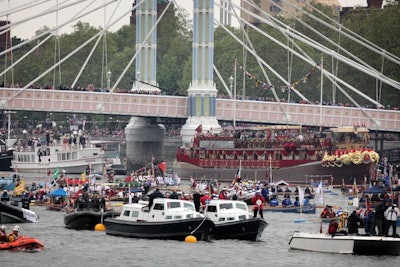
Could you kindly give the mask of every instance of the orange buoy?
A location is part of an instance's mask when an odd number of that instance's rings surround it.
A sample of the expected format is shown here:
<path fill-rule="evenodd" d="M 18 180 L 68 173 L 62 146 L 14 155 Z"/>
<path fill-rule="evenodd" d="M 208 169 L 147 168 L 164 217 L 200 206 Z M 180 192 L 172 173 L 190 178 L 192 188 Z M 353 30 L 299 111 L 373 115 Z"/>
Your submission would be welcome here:
<path fill-rule="evenodd" d="M 197 242 L 197 238 L 195 236 L 191 235 L 187 236 L 186 235 L 185 242 L 190 243 L 195 243 Z"/>
<path fill-rule="evenodd" d="M 94 230 L 97 231 L 105 231 L 106 229 L 105 225 L 101 223 L 98 224 L 97 223 Z"/>

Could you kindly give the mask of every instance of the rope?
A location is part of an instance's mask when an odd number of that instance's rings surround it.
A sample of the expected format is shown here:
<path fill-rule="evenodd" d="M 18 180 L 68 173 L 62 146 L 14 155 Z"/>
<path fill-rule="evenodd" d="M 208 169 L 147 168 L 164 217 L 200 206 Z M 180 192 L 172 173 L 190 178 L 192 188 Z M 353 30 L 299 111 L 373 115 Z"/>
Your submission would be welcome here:
<path fill-rule="evenodd" d="M 194 232 L 195 233 L 202 225 L 207 218 L 206 213 L 207 215 L 207 209 L 208 205 L 206 205 L 205 210 L 205 212 L 204 217 L 202 221 L 196 228 L 197 229 L 194 229 L 191 233 L 192 236 Z"/>

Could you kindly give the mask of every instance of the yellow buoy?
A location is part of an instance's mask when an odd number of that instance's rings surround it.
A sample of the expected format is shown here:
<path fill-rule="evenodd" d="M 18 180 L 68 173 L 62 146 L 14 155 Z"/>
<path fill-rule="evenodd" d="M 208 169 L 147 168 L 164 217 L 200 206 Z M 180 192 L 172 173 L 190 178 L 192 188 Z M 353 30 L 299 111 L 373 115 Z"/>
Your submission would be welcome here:
<path fill-rule="evenodd" d="M 101 223 L 98 224 L 97 223 L 94 230 L 97 231 L 105 231 L 106 229 L 105 225 Z"/>
<path fill-rule="evenodd" d="M 185 242 L 192 243 L 196 243 L 197 241 L 196 237 L 191 235 L 187 236 L 186 235 Z"/>

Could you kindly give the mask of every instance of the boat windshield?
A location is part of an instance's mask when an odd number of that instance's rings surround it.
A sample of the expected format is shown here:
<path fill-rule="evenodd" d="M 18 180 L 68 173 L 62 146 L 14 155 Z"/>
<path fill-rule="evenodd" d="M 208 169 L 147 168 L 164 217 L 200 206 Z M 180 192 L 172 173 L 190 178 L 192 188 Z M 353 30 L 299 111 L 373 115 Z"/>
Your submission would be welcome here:
<path fill-rule="evenodd" d="M 231 203 L 222 203 L 224 204 L 220 204 L 220 208 L 221 210 L 223 209 L 227 210 L 225 209 L 233 209 L 233 204 Z"/>
<path fill-rule="evenodd" d="M 192 211 L 195 211 L 194 205 L 191 203 L 184 203 L 184 208 L 186 208 Z"/>
<path fill-rule="evenodd" d="M 236 203 L 236 207 L 239 209 L 247 211 L 247 205 L 244 203 Z"/>

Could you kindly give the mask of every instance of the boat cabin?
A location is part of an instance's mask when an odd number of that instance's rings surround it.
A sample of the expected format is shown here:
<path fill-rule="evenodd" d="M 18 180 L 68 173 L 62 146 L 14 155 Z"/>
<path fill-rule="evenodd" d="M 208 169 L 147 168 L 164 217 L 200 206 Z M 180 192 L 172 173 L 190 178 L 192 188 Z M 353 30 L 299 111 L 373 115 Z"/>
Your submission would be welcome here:
<path fill-rule="evenodd" d="M 236 221 L 248 219 L 250 218 L 250 213 L 247 206 L 246 202 L 242 201 L 232 200 L 224 200 L 216 199 L 214 200 L 210 200 L 209 204 L 207 205 L 205 210 L 204 215 L 211 219 L 215 223 L 220 223 L 232 221 Z"/>
<path fill-rule="evenodd" d="M 155 222 L 177 220 L 187 219 L 199 217 L 204 217 L 200 213 L 196 212 L 195 208 L 194 203 L 189 201 L 176 199 L 160 198 L 156 198 L 153 202 L 153 206 L 149 209 L 147 201 L 139 201 L 139 203 L 125 204 L 120 215 L 116 219 L 127 221 L 132 221 Z"/>

